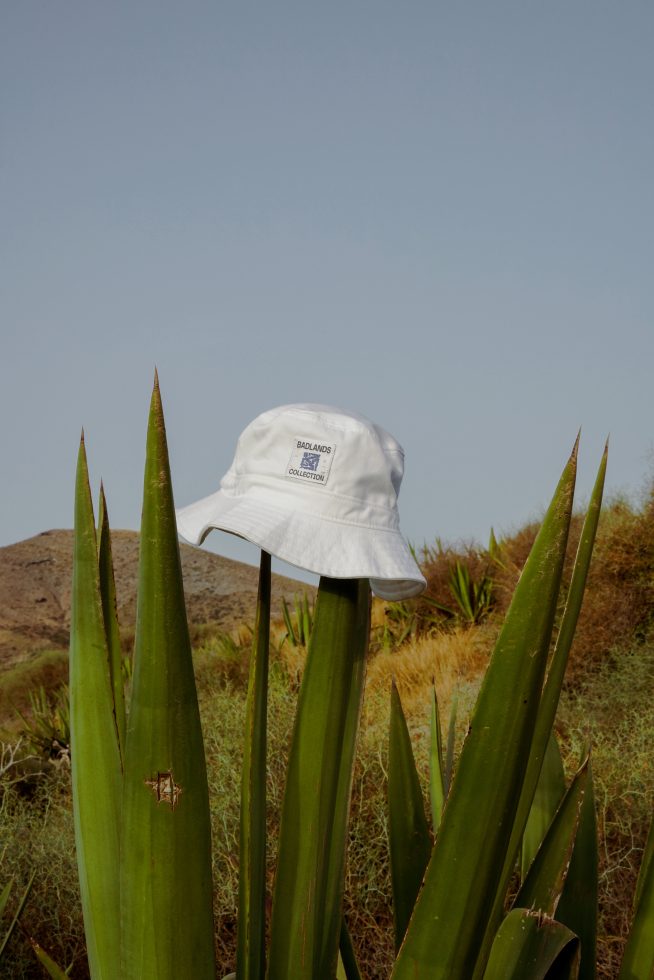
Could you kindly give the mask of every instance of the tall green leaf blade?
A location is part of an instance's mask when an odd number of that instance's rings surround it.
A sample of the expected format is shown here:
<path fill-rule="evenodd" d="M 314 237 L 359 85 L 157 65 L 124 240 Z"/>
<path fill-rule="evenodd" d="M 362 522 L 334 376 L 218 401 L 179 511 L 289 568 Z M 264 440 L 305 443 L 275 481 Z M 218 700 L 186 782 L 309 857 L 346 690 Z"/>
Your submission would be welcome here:
<path fill-rule="evenodd" d="M 83 438 L 79 450 L 76 481 L 70 650 L 70 721 L 73 805 L 77 859 L 89 965 L 93 980 L 111 980 L 120 975 L 119 843 L 122 770 L 116 731 L 108 652 L 101 598 L 96 534 Z"/>
<path fill-rule="evenodd" d="M 536 790 L 522 840 L 521 851 L 521 880 L 524 881 L 534 858 L 544 838 L 565 793 L 565 780 L 562 760 L 555 734 L 551 732 Z"/>
<path fill-rule="evenodd" d="M 654 856 L 654 818 L 650 825 L 646 842 L 639 870 L 634 899 L 634 908 L 638 906 L 647 875 L 649 866 Z"/>
<path fill-rule="evenodd" d="M 473 980 L 479 980 L 503 914 L 504 900 L 519 850 L 524 828 L 530 811 L 542 764 L 558 707 L 560 693 L 577 622 L 581 608 L 600 515 L 608 452 L 608 444 L 602 457 L 581 533 L 565 608 L 539 706 L 526 775 L 523 784 L 510 841 L 506 851 L 504 865 L 493 908 L 481 947 Z"/>
<path fill-rule="evenodd" d="M 648 838 L 644 858 L 644 865 L 639 876 L 635 913 L 631 929 L 624 952 L 618 980 L 650 980 L 654 975 L 654 860 L 646 860 L 650 850 Z M 654 820 L 649 833 L 650 839 L 654 831 Z"/>
<path fill-rule="evenodd" d="M 430 856 L 432 844 L 424 808 L 423 797 L 408 730 L 398 691 L 393 679 L 391 695 L 391 709 L 389 739 L 388 787 L 389 839 L 395 939 L 395 949 L 399 949 L 408 925 Z"/>
<path fill-rule="evenodd" d="M 69 980 L 68 974 L 61 969 L 58 965 L 40 945 L 35 940 L 31 939 L 30 942 L 35 955 L 50 977 L 54 980 Z"/>
<path fill-rule="evenodd" d="M 445 778 L 443 768 L 443 761 L 442 740 L 438 702 L 435 688 L 432 684 L 432 694 L 430 720 L 430 746 L 429 763 L 430 785 L 430 800 L 433 832 L 436 834 L 439 826 L 445 799 Z"/>
<path fill-rule="evenodd" d="M 301 686 L 287 772 L 273 903 L 268 973 L 269 980 L 307 980 L 335 975 L 341 915 L 347 821 L 355 743 L 362 698 L 369 627 L 369 581 L 321 578 L 308 654 Z"/>
<path fill-rule="evenodd" d="M 362 980 L 352 941 L 345 918 L 343 918 L 340 931 L 339 948 L 340 961 L 347 980 Z"/>
<path fill-rule="evenodd" d="M 598 842 L 592 767 L 589 758 L 587 784 L 583 799 L 577 835 L 562 895 L 556 910 L 557 919 L 569 928 L 579 937 L 581 946 L 580 980 L 594 980 L 596 973 L 597 922 L 598 912 Z"/>
<path fill-rule="evenodd" d="M 213 933 L 210 824 L 206 768 L 185 606 L 164 422 L 158 384 L 155 380 L 148 427 L 139 569 L 139 587 L 132 692 L 127 731 L 124 790 L 121 898 L 122 924 L 122 976 L 125 980 L 191 978 L 202 980 L 215 977 Z"/>
<path fill-rule="evenodd" d="M 291 645 L 296 647 L 297 643 L 288 605 L 286 600 L 283 596 L 282 601 L 282 610 L 286 631 L 286 636 L 291 644 Z"/>
<path fill-rule="evenodd" d="M 342 739 L 342 750 L 340 755 L 332 832 L 328 839 L 325 854 L 326 877 L 325 882 L 325 902 L 326 916 L 323 927 L 323 952 L 320 960 L 327 963 L 333 955 L 333 947 L 339 947 L 345 925 L 342 911 L 349 816 L 356 746 L 363 701 L 367 653 L 369 644 L 370 630 L 371 597 L 369 579 L 359 579 L 357 584 L 355 618 L 353 632 L 353 649 L 356 654 L 351 676 L 350 690 L 346 697 L 345 714 Z"/>
<path fill-rule="evenodd" d="M 0 917 L 3 915 L 5 907 L 6 907 L 10 893 L 14 883 L 14 879 L 10 878 L 6 883 L 0 895 Z M 0 952 L 3 950 L 0 948 Z"/>
<path fill-rule="evenodd" d="M 266 874 L 266 778 L 267 704 L 271 587 L 271 559 L 269 553 L 261 552 L 259 586 L 253 646 L 248 685 L 241 793 L 239 887 L 236 974 L 239 980 L 258 980 L 265 975 L 265 896 Z"/>
<path fill-rule="evenodd" d="M 474 612 L 470 598 L 470 591 L 472 586 L 468 569 L 458 560 L 450 575 L 450 589 L 459 606 L 460 610 L 463 614 L 464 620 L 471 623 L 474 619 Z"/>
<path fill-rule="evenodd" d="M 498 886 L 526 768 L 550 641 L 570 522 L 576 466 L 575 446 L 520 578 L 485 677 L 452 785 L 423 885 L 392 975 L 397 980 L 437 979 L 470 980 Z"/>
<path fill-rule="evenodd" d="M 578 975 L 579 951 L 579 940 L 569 929 L 558 922 L 527 909 L 515 908 L 508 914 L 496 936 L 483 980 L 569 980 L 574 980 Z"/>
<path fill-rule="evenodd" d="M 307 594 L 304 592 L 302 608 L 302 628 L 304 645 L 308 646 L 311 630 L 311 616 Z"/>
<path fill-rule="evenodd" d="M 21 916 L 31 889 L 36 873 L 34 870 L 20 899 L 11 921 L 4 934 L 0 943 L 0 959 L 1 959 L 5 948 Z M 14 878 L 11 878 L 6 884 L 0 894 L 0 919 L 2 916 L 10 895 L 14 882 Z"/>
<path fill-rule="evenodd" d="M 109 522 L 104 488 L 101 483 L 98 522 L 98 554 L 101 598 L 108 646 L 110 679 L 112 687 L 114 711 L 120 756 L 123 760 L 126 732 L 126 716 L 124 690 L 122 671 L 122 655 L 118 620 L 115 583 Z"/>
<path fill-rule="evenodd" d="M 536 909 L 551 917 L 555 914 L 564 884 L 573 849 L 579 823 L 580 813 L 588 778 L 588 759 L 586 759 L 565 795 L 544 838 L 515 901 L 516 907 Z"/>
<path fill-rule="evenodd" d="M 445 797 L 447 797 L 452 779 L 454 764 L 454 753 L 456 734 L 456 727 L 458 707 L 458 693 L 456 690 L 451 701 L 449 718 L 443 779 Z"/>

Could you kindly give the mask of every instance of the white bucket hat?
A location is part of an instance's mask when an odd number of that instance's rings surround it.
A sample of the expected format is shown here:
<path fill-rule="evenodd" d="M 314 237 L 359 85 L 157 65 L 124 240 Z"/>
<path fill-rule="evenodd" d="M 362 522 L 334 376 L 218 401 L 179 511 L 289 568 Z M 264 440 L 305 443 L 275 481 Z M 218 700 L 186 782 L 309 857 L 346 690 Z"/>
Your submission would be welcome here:
<path fill-rule="evenodd" d="M 404 469 L 404 450 L 390 434 L 362 416 L 333 407 L 313 404 L 296 404 L 277 407 L 258 416 L 240 435 L 233 462 L 217 492 L 177 511 L 178 533 L 191 544 L 200 545 L 212 528 L 221 529 L 239 535 L 286 562 L 318 574 L 334 578 L 369 578 L 374 592 L 383 599 L 398 600 L 419 594 L 427 584 L 399 529 L 397 500 Z"/>

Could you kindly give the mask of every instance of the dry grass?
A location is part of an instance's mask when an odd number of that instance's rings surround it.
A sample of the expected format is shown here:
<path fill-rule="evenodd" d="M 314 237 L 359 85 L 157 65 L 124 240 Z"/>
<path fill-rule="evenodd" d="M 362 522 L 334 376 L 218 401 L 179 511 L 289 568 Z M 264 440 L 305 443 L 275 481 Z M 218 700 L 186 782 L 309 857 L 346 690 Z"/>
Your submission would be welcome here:
<path fill-rule="evenodd" d="M 88 976 L 73 836 L 73 820 L 69 789 L 69 772 L 62 770 L 51 770 L 47 776 L 16 791 L 0 792 L 0 823 L 2 843 L 2 880 L 15 876 L 16 884 L 12 894 L 15 903 L 25 887 L 33 869 L 37 872 L 22 918 L 5 951 L 0 969 L 0 975 L 13 978 L 43 978 L 43 972 L 30 949 L 27 937 L 32 936 L 65 968 L 71 966 L 71 978 L 83 978 Z"/>
<path fill-rule="evenodd" d="M 30 693 L 41 687 L 52 692 L 68 681 L 68 656 L 66 651 L 55 650 L 41 652 L 29 660 L 21 662 L 3 673 L 0 677 L 0 737 L 11 738 L 20 727 L 21 721 L 18 711 L 29 712 L 30 704 Z"/>
<path fill-rule="evenodd" d="M 418 767 L 426 792 L 430 688 L 435 675 L 443 716 L 455 691 L 459 702 L 457 748 L 461 744 L 493 637 L 492 627 L 486 626 L 411 641 L 392 655 L 378 652 L 370 661 L 353 790 L 345 910 L 365 977 L 374 980 L 389 976 L 393 956 L 386 796 L 387 742 L 390 678 L 395 676 L 402 693 Z M 594 744 L 594 764 L 601 838 L 600 978 L 614 977 L 630 918 L 630 904 L 654 788 L 651 752 L 654 712 L 649 694 L 654 678 L 654 648 L 644 643 L 607 661 L 601 669 L 564 693 L 559 724 L 568 765 L 576 763 L 582 742 L 590 734 Z M 11 841 L 2 869 L 16 874 L 19 886 L 36 866 L 36 883 L 25 914 L 25 926 L 64 964 L 74 963 L 71 977 L 85 977 L 83 942 L 73 852 L 72 823 L 66 773 L 50 776 L 30 799 L 13 793 L 5 795 L 1 817 L 4 835 Z M 212 802 L 217 952 L 222 975 L 233 969 L 238 881 L 238 803 L 245 690 L 242 671 L 207 647 L 198 659 L 197 670 Z M 291 658 L 286 644 L 274 655 L 271 670 L 269 712 L 268 890 L 272 891 L 279 815 L 284 786 L 286 757 L 295 708 L 301 654 L 295 649 Z M 8 953 L 7 976 L 33 978 L 41 976 L 20 932 L 16 934 Z"/>
<path fill-rule="evenodd" d="M 452 693 L 463 682 L 479 676 L 485 669 L 492 646 L 495 631 L 490 627 L 474 629 L 456 629 L 452 632 L 425 635 L 411 640 L 395 652 L 381 652 L 372 658 L 367 672 L 366 687 L 367 693 L 372 696 L 381 690 L 388 698 L 393 677 L 401 695 L 405 712 L 410 715 L 416 706 L 429 704 L 431 687 L 435 684 L 440 701 L 448 705 L 451 700 Z"/>

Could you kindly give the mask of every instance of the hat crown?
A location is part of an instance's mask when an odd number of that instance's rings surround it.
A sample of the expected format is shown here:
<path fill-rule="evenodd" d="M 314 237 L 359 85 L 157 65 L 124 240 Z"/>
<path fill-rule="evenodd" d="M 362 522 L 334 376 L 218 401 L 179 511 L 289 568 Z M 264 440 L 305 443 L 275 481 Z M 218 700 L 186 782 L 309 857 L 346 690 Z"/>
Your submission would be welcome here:
<path fill-rule="evenodd" d="M 306 403 L 284 405 L 262 413 L 248 425 L 239 438 L 233 463 L 221 484 L 223 491 L 234 494 L 245 493 L 258 487 L 267 492 L 275 490 L 295 496 L 300 505 L 313 509 L 334 511 L 325 498 L 341 498 L 360 502 L 363 506 L 395 511 L 404 468 L 404 453 L 400 444 L 386 431 L 363 416 L 326 405 Z"/>
<path fill-rule="evenodd" d="M 177 511 L 178 531 L 190 542 L 200 544 L 213 527 L 239 535 L 293 565 L 333 578 L 369 578 L 373 591 L 384 599 L 403 599 L 419 593 L 427 583 L 400 532 L 397 499 L 403 475 L 404 453 L 400 445 L 387 431 L 361 415 L 323 404 L 295 403 L 265 411 L 249 424 L 238 439 L 234 459 L 217 492 Z"/>

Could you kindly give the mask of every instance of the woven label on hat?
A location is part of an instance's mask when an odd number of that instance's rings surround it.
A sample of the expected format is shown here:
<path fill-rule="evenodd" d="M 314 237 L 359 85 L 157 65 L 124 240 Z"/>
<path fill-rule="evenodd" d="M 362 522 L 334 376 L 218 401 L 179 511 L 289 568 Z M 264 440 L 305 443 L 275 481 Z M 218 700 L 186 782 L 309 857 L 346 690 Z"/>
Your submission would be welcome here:
<path fill-rule="evenodd" d="M 323 486 L 327 483 L 335 451 L 337 445 L 320 442 L 308 437 L 298 437 L 294 440 L 290 459 L 286 471 L 286 476 L 295 479 L 303 481 L 306 485 Z"/>

